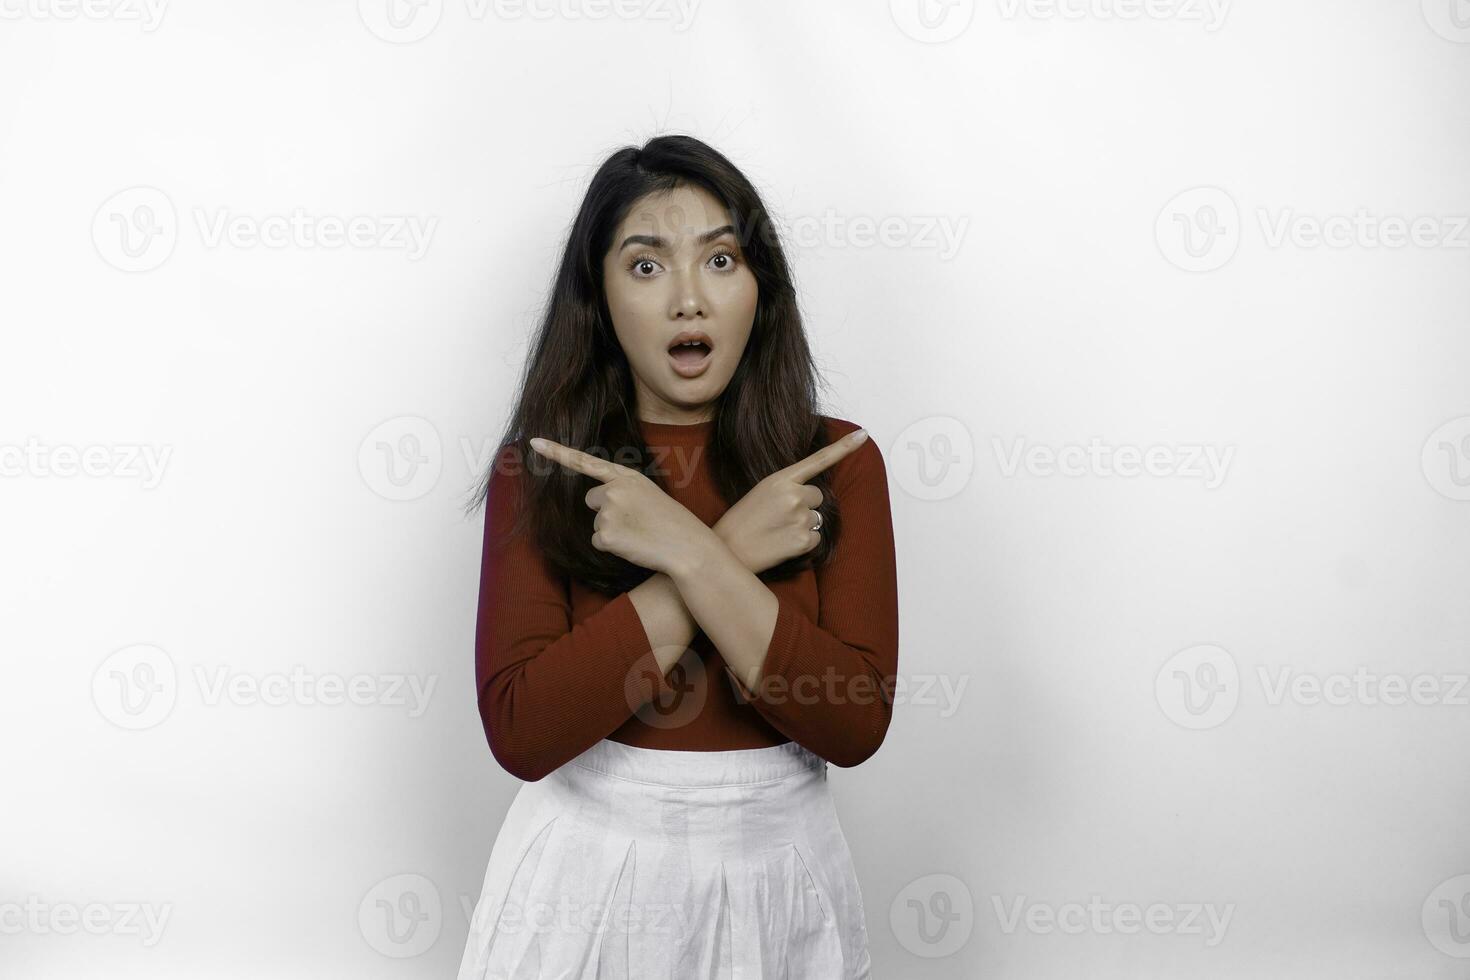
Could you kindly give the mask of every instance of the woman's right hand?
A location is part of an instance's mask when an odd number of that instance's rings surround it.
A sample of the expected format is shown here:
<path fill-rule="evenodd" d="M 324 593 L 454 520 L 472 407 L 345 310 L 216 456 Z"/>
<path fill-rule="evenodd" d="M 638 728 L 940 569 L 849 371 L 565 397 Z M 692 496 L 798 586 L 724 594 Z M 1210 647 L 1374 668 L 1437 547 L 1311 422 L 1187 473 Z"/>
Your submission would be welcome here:
<path fill-rule="evenodd" d="M 867 437 L 865 430 L 858 429 L 801 460 L 764 478 L 721 516 L 712 529 L 750 572 L 758 574 L 787 560 L 810 551 L 820 543 L 822 532 L 812 530 L 823 495 L 821 489 L 806 482 L 856 449 Z"/>

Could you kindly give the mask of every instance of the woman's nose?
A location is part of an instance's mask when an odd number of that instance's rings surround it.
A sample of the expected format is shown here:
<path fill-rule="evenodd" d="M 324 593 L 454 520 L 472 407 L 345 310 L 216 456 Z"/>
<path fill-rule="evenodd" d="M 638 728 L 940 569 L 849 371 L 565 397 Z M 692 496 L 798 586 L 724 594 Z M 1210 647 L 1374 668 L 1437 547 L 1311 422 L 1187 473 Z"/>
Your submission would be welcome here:
<path fill-rule="evenodd" d="M 708 304 L 696 276 L 685 275 L 679 278 L 673 306 L 670 312 L 675 319 L 703 318 L 709 313 Z"/>

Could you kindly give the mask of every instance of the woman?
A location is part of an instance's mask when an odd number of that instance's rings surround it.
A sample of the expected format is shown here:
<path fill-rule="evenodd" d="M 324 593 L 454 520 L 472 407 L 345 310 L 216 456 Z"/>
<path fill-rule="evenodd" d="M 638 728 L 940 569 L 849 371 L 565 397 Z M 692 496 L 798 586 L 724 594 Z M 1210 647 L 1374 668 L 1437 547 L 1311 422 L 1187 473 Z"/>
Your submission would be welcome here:
<path fill-rule="evenodd" d="M 756 190 L 726 158 L 695 138 L 668 135 L 615 153 L 596 171 L 578 212 L 501 447 L 479 490 L 487 504 L 476 652 L 479 709 L 494 758 L 523 781 L 495 841 L 458 976 L 462 978 L 863 978 L 871 972 L 861 892 L 827 781 L 827 765 L 856 766 L 878 750 L 890 722 L 898 638 L 895 557 L 884 464 L 876 445 L 851 423 L 815 413 L 815 373 L 785 258 Z"/>

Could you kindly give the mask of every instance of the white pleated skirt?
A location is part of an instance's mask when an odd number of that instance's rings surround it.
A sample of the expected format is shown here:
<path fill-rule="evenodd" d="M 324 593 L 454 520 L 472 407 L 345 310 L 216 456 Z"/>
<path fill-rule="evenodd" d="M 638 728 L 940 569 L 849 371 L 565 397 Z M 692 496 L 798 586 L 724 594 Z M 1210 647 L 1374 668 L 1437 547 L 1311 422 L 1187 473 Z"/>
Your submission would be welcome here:
<path fill-rule="evenodd" d="M 605 739 L 542 779 L 521 785 L 493 846 L 481 894 L 474 911 L 457 980 L 868 980 L 871 976 L 863 902 L 848 845 L 839 824 L 823 759 L 793 741 L 768 748 L 705 752 L 646 749 Z"/>

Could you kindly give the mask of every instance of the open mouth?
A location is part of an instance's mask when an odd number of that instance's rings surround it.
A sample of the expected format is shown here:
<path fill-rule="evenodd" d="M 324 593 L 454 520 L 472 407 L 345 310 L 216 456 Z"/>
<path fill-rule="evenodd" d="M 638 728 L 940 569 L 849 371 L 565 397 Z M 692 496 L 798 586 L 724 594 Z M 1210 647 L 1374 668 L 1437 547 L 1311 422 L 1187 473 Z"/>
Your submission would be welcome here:
<path fill-rule="evenodd" d="M 693 377 L 702 373 L 707 366 L 713 349 L 713 344 L 709 337 L 701 332 L 685 332 L 676 337 L 667 350 L 675 371 L 684 377 Z"/>

